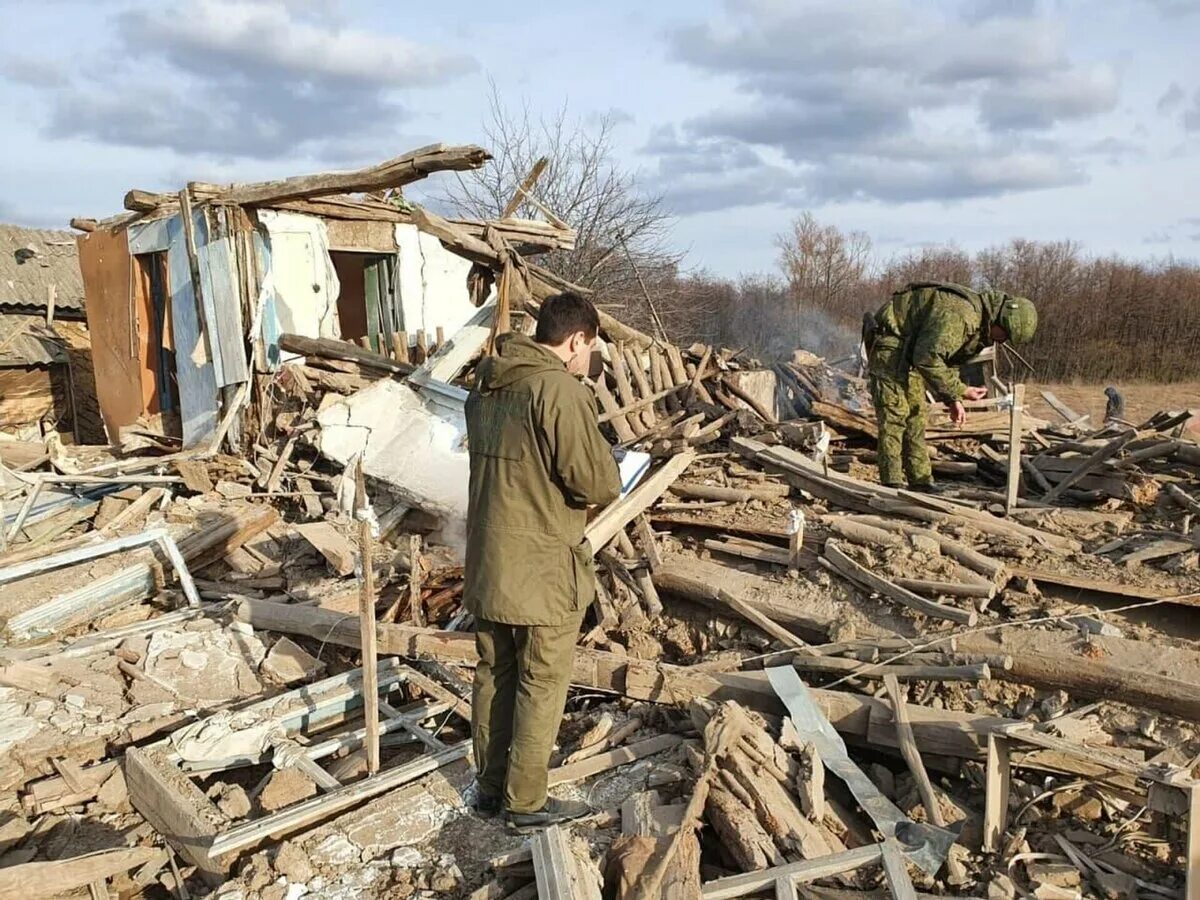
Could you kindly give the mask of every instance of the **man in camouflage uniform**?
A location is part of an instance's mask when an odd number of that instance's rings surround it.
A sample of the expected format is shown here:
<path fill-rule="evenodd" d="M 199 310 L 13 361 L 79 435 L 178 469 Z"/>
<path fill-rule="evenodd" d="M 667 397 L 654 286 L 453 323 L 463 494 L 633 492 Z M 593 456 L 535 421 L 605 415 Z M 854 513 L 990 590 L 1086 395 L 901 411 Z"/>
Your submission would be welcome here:
<path fill-rule="evenodd" d="M 994 343 L 1024 344 L 1032 338 L 1037 326 L 1037 311 L 1029 299 L 994 290 L 978 292 L 952 283 L 914 283 L 895 293 L 867 324 L 868 376 L 878 427 L 878 463 L 880 479 L 887 486 L 932 491 L 933 479 L 925 438 L 927 415 L 926 389 L 948 407 L 953 425 L 965 424 L 966 414 L 962 401 L 984 399 L 988 388 L 965 386 L 958 370 L 968 359 Z"/>

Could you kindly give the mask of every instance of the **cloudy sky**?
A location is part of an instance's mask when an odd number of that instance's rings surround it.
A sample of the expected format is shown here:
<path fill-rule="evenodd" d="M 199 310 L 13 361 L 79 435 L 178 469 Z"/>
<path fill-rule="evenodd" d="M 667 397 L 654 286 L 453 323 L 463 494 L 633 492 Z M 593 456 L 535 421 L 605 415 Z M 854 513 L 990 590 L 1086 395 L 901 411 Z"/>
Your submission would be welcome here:
<path fill-rule="evenodd" d="M 253 180 L 374 162 L 423 144 L 479 142 L 492 82 L 506 103 L 552 114 L 564 106 L 584 124 L 612 116 L 619 159 L 677 215 L 673 236 L 691 265 L 730 275 L 773 267 L 772 238 L 802 209 L 825 221 L 868 232 L 885 254 L 943 241 L 972 249 L 1018 237 L 1079 240 L 1089 252 L 1200 259 L 1200 0 L 681 0 L 532 3 L 459 2 L 442 4 L 353 0 L 0 0 L 0 106 L 6 113 L 0 152 L 0 220 L 63 228 L 71 215 L 112 215 L 127 188 L 177 189 L 186 181 Z"/>

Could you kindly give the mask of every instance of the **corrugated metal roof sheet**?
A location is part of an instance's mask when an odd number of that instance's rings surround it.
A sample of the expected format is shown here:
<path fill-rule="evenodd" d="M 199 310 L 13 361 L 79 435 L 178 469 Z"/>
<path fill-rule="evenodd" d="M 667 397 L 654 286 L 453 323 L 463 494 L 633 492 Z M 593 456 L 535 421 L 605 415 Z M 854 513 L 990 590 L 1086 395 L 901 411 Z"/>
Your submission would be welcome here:
<path fill-rule="evenodd" d="M 52 365 L 68 362 L 62 339 L 38 317 L 0 314 L 0 367 L 19 367 Z"/>
<path fill-rule="evenodd" d="M 56 310 L 79 313 L 84 311 L 84 290 L 73 232 L 35 229 L 0 224 L 0 309 L 16 307 L 46 309 L 49 285 L 54 285 L 56 294 Z"/>

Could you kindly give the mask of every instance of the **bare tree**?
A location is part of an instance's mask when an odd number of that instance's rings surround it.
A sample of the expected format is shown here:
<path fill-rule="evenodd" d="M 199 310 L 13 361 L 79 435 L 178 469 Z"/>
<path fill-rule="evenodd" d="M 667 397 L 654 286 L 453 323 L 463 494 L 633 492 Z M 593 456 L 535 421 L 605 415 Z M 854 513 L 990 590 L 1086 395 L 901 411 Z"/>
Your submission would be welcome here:
<path fill-rule="evenodd" d="M 781 267 L 800 312 L 806 307 L 815 307 L 824 311 L 835 310 L 867 274 L 871 259 L 871 239 L 862 231 L 842 232 L 834 225 L 822 226 L 811 213 L 806 211 L 793 222 L 790 232 L 775 238 L 780 252 Z"/>
<path fill-rule="evenodd" d="M 486 144 L 495 159 L 484 168 L 459 174 L 437 198 L 461 216 L 493 219 L 502 213 L 538 160 L 546 157 L 548 164 L 530 193 L 577 232 L 576 249 L 539 256 L 537 262 L 570 281 L 592 290 L 596 302 L 609 308 L 630 325 L 651 332 L 648 308 L 643 296 L 643 284 L 655 302 L 670 334 L 680 311 L 672 306 L 681 255 L 668 247 L 671 218 L 659 196 L 641 192 L 633 173 L 622 167 L 615 157 L 612 138 L 617 122 L 609 115 L 587 124 L 571 118 L 565 105 L 550 117 L 533 116 L 527 104 L 515 111 L 505 106 L 493 84 L 487 119 L 482 123 Z M 544 217 L 529 200 L 521 200 L 516 214 L 532 218 Z"/>

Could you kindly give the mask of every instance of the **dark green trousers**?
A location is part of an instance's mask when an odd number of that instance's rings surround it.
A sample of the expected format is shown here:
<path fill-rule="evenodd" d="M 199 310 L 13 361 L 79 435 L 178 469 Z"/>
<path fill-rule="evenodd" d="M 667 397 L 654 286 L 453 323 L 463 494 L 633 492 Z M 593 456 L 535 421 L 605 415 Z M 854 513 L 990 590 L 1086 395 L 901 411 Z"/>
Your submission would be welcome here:
<path fill-rule="evenodd" d="M 503 796 L 509 812 L 526 813 L 541 809 L 546 800 L 549 759 L 563 715 L 572 669 L 572 658 L 584 613 L 582 609 L 565 624 L 554 626 L 512 625 L 476 619 L 476 642 L 479 658 L 474 681 L 472 711 L 473 746 L 479 789 L 491 796 Z"/>

